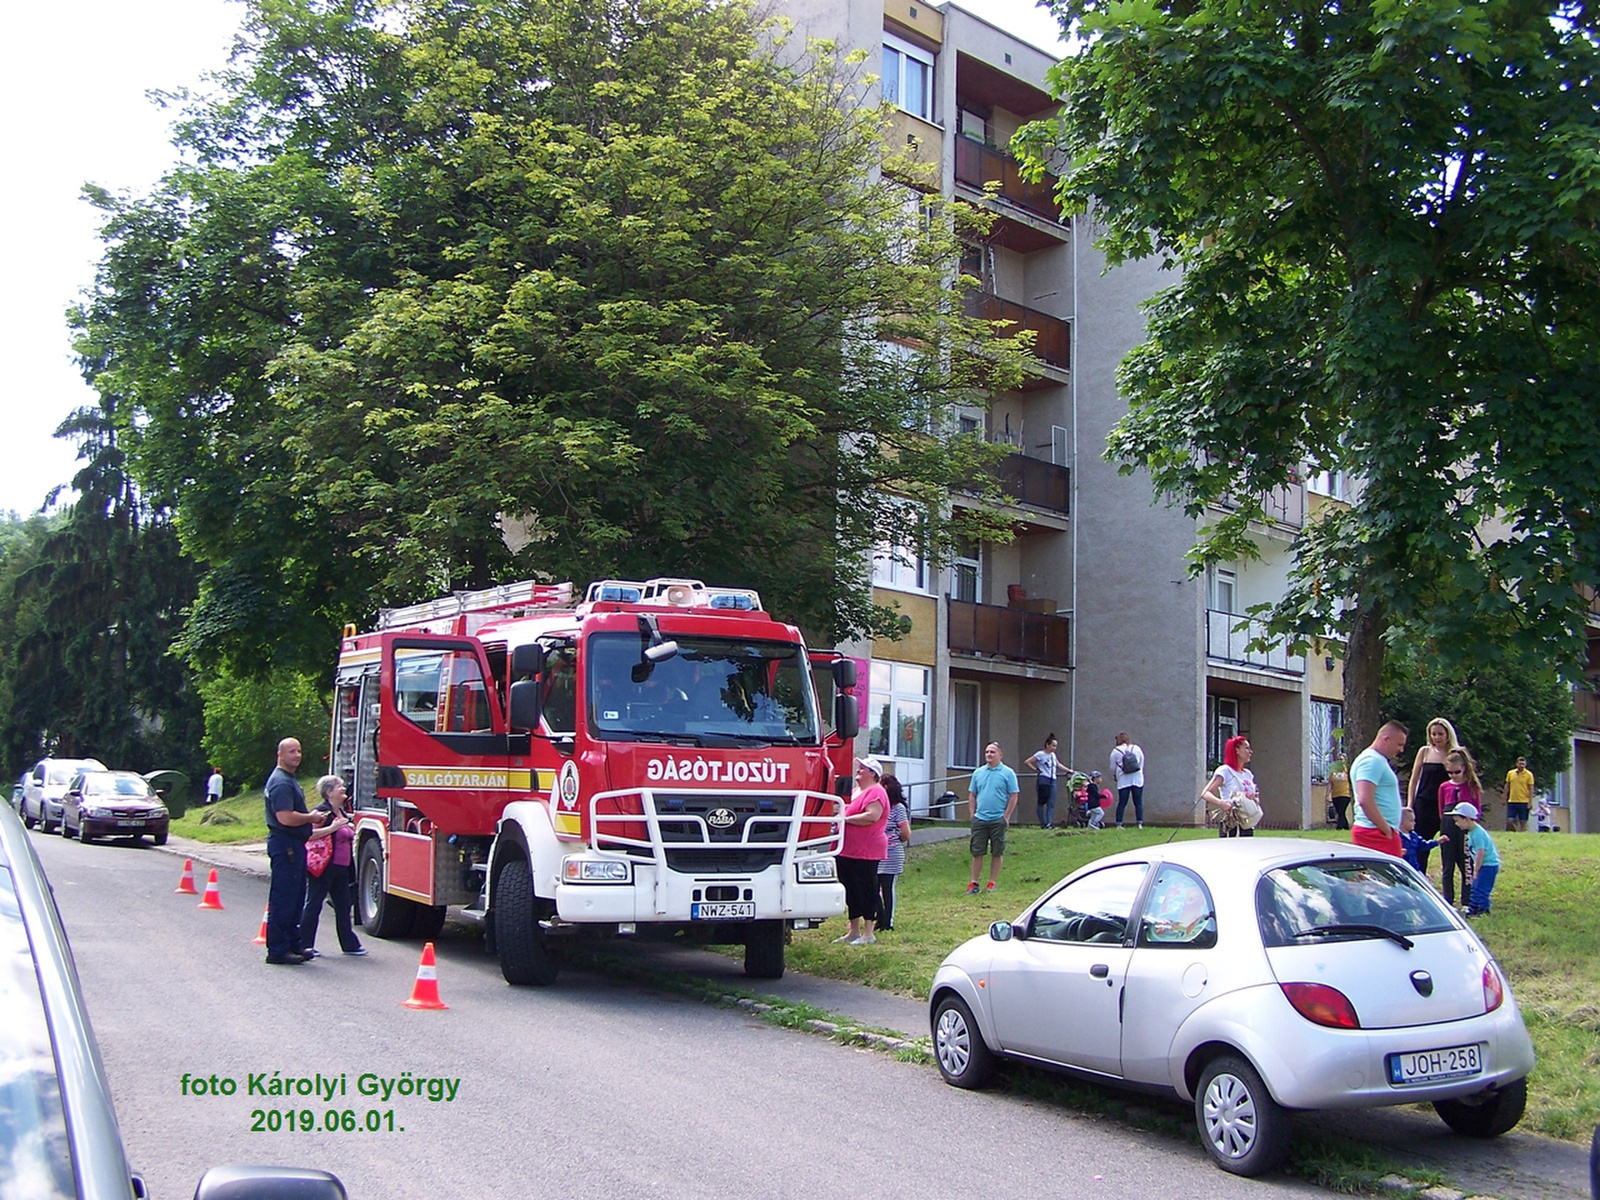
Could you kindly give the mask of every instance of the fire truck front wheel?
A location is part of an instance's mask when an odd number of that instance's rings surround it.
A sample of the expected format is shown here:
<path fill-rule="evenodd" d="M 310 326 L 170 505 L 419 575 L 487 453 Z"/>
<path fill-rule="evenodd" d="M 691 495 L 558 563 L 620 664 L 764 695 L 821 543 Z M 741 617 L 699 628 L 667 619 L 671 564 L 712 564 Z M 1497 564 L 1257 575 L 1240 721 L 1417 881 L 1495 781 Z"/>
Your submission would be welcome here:
<path fill-rule="evenodd" d="M 785 927 L 783 921 L 762 921 L 755 924 L 748 933 L 745 945 L 744 970 L 747 977 L 758 979 L 778 979 L 783 976 L 785 968 Z"/>
<path fill-rule="evenodd" d="M 410 900 L 387 893 L 385 886 L 382 847 L 377 838 L 369 838 L 362 843 L 358 859 L 356 902 L 360 922 L 368 933 L 379 938 L 409 937 L 414 926 L 416 905 Z"/>
<path fill-rule="evenodd" d="M 512 858 L 501 865 L 496 875 L 493 893 L 495 940 L 503 976 L 509 984 L 546 986 L 555 983 L 559 968 L 552 956 L 539 923 L 530 870 L 526 861 L 520 858 Z"/>

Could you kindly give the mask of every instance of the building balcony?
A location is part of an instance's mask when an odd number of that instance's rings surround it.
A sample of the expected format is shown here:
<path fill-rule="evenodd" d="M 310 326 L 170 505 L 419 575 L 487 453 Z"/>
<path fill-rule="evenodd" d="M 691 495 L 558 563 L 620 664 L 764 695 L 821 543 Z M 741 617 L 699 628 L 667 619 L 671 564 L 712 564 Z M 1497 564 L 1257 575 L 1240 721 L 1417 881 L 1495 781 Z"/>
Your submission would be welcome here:
<path fill-rule="evenodd" d="M 1207 657 L 1211 662 L 1247 668 L 1273 671 L 1296 676 L 1305 676 L 1306 662 L 1304 655 L 1291 655 L 1281 643 L 1262 650 L 1247 649 L 1251 644 L 1266 635 L 1265 623 L 1238 614 L 1212 609 L 1207 609 L 1206 646 Z"/>
<path fill-rule="evenodd" d="M 1056 178 L 1048 174 L 1036 184 L 1024 178 L 1017 160 L 970 137 L 958 136 L 955 140 L 955 178 L 957 183 L 987 195 L 986 188 L 990 183 L 998 184 L 998 190 L 991 195 L 993 199 L 1049 222 L 1060 223 L 1061 213 L 1055 197 Z M 1065 237 L 1065 226 L 1060 236 Z"/>
<path fill-rule="evenodd" d="M 1600 694 L 1584 687 L 1574 689 L 1573 696 L 1580 729 L 1600 733 Z"/>
<path fill-rule="evenodd" d="M 1071 666 L 1070 619 L 1061 616 L 952 599 L 948 601 L 948 648 L 954 653 L 998 657 L 1065 668 Z"/>
<path fill-rule="evenodd" d="M 1263 496 L 1262 505 L 1266 520 L 1275 525 L 1296 529 L 1304 528 L 1306 513 L 1306 489 L 1301 484 L 1291 484 Z M 1224 497 L 1217 502 L 1217 507 L 1230 511 L 1238 507 L 1238 501 L 1231 497 Z"/>
<path fill-rule="evenodd" d="M 1061 372 L 1071 371 L 1071 323 L 986 292 L 968 290 L 963 293 L 963 305 L 968 316 L 984 320 L 1003 322 L 1020 330 L 1032 331 L 1035 335 L 1033 354 L 1046 366 Z"/>

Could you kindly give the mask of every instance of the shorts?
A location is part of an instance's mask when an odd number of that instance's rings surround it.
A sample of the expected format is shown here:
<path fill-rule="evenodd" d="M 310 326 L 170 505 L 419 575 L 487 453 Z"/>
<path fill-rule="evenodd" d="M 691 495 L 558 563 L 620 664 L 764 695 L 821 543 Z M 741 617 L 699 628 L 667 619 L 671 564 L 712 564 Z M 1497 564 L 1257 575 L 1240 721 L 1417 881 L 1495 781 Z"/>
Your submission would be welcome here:
<path fill-rule="evenodd" d="M 1398 833 L 1391 828 L 1391 836 L 1387 839 L 1383 838 L 1373 826 L 1355 825 L 1352 830 L 1352 842 L 1356 845 L 1385 852 L 1399 858 L 1404 858 L 1403 846 Z"/>
<path fill-rule="evenodd" d="M 1003 818 L 992 820 L 982 820 L 974 818 L 971 823 L 970 850 L 971 857 L 979 857 L 987 853 L 997 856 L 1004 856 L 1006 848 L 1007 823 Z"/>
<path fill-rule="evenodd" d="M 1507 819 L 1525 822 L 1529 819 L 1529 803 L 1507 803 Z"/>

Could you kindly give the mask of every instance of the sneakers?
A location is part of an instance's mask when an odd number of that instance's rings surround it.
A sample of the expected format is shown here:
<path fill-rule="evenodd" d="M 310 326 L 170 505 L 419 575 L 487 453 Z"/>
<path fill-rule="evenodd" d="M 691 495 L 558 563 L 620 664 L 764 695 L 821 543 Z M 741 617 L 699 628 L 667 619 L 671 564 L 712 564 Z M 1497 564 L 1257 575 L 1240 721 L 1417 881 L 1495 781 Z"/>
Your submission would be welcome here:
<path fill-rule="evenodd" d="M 971 882 L 966 890 L 966 895 L 978 895 L 980 890 L 978 882 Z"/>
<path fill-rule="evenodd" d="M 991 893 L 996 890 L 996 882 L 993 880 L 989 880 L 986 886 L 986 892 Z"/>
<path fill-rule="evenodd" d="M 346 950 L 342 953 L 348 956 L 367 956 L 368 950 L 363 946 L 359 946 L 352 950 Z"/>
<path fill-rule="evenodd" d="M 856 936 L 847 933 L 833 939 L 833 944 L 855 944 L 857 939 Z"/>
<path fill-rule="evenodd" d="M 321 957 L 321 952 L 313 948 L 306 948 L 299 952 L 303 958 L 309 961 L 316 958 Z"/>
<path fill-rule="evenodd" d="M 859 945 L 864 945 L 875 944 L 876 940 L 875 935 L 867 934 L 856 939 L 850 944 Z"/>
<path fill-rule="evenodd" d="M 309 960 L 300 954 L 291 953 L 280 956 L 274 956 L 270 955 L 265 958 L 266 963 L 272 965 L 302 965 Z"/>

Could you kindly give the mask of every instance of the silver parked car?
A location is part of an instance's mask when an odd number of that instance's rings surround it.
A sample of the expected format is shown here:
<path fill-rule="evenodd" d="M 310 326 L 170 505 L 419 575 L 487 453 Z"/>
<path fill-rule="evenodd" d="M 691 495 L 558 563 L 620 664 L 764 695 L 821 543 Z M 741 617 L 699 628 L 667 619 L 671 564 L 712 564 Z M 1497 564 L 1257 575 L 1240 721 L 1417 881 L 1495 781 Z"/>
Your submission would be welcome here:
<path fill-rule="evenodd" d="M 0 1092 L 0 1196 L 44 1200 L 134 1200 L 148 1196 L 143 1180 L 130 1171 L 98 1048 L 89 1022 L 66 933 L 32 843 L 14 812 L 0 809 L 0 1064 L 5 1065 Z M 194 1200 L 346 1200 L 346 1190 L 334 1175 L 305 1167 L 213 1167 L 200 1179 Z"/>
<path fill-rule="evenodd" d="M 1402 860 L 1352 846 L 1284 837 L 1183 842 L 1114 855 L 1089 864 L 1054 886 L 1012 923 L 999 922 L 946 957 L 933 981 L 929 1008 L 937 1062 L 947 1081 L 963 1088 L 983 1085 L 1002 1057 L 1021 1059 L 1192 1100 L 1203 1142 L 1218 1165 L 1237 1174 L 1256 1175 L 1279 1166 L 1289 1150 L 1286 1110 L 1355 1108 L 1427 1102 L 1460 1134 L 1490 1138 L 1510 1130 L 1522 1117 L 1534 1050 L 1507 981 L 1476 933 Z"/>
<path fill-rule="evenodd" d="M 55 830 L 61 821 L 62 797 L 75 776 L 84 771 L 103 771 L 107 769 L 100 761 L 92 758 L 78 759 L 64 759 L 46 758 L 39 761 L 23 778 L 24 790 L 20 812 L 25 825 L 30 829 L 38 825 L 47 833 Z"/>

